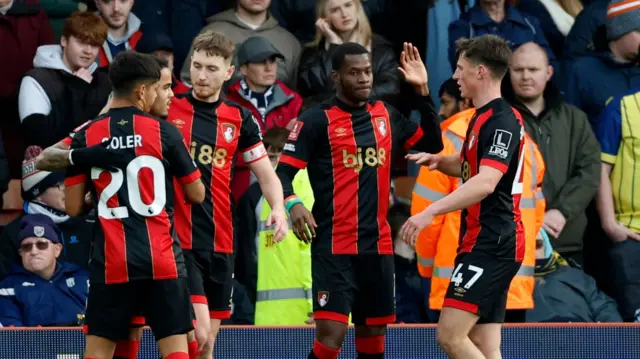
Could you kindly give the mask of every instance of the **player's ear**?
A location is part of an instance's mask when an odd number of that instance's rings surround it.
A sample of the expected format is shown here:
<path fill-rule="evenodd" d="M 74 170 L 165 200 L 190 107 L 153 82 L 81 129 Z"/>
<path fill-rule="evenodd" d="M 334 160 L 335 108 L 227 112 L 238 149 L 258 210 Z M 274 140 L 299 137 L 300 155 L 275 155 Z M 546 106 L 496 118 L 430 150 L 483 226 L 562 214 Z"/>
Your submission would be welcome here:
<path fill-rule="evenodd" d="M 236 69 L 237 68 L 233 65 L 230 65 L 227 71 L 227 73 L 225 77 L 225 81 L 228 81 L 233 75 Z"/>
<path fill-rule="evenodd" d="M 332 70 L 331 74 L 334 84 L 340 83 L 339 82 L 339 73 L 337 71 L 333 70 Z"/>

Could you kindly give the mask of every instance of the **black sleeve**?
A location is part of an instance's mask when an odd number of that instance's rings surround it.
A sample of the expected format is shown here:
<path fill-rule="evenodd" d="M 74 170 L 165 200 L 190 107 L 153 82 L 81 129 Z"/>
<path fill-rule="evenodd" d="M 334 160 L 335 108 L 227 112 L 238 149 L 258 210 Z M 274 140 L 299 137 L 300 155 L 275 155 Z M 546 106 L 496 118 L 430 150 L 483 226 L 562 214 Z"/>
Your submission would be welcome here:
<path fill-rule="evenodd" d="M 77 165 L 79 166 L 70 166 L 66 169 L 65 178 L 65 185 L 68 186 L 86 182 L 88 178 L 87 173 L 87 168 Z M 71 150 L 77 149 L 81 149 L 86 148 L 86 130 L 88 126 L 82 128 L 77 132 L 73 135 L 70 147 Z"/>
<path fill-rule="evenodd" d="M 238 148 L 242 156 L 245 163 L 250 164 L 268 155 L 262 141 L 262 133 L 256 119 L 248 109 L 241 108 L 242 117 L 242 121 L 238 143 Z"/>
<path fill-rule="evenodd" d="M 188 184 L 200 178 L 201 174 L 192 158 L 191 157 L 186 146 L 182 135 L 176 127 L 163 121 L 161 124 L 161 129 L 164 135 L 163 141 L 166 141 L 167 149 L 166 156 L 168 160 L 172 174 L 182 186 Z"/>
<path fill-rule="evenodd" d="M 413 150 L 422 152 L 435 153 L 439 153 L 443 148 L 441 133 L 439 122 L 439 117 L 434 107 L 432 100 L 430 96 L 416 96 L 415 100 L 420 114 L 420 125 L 408 119 L 393 107 L 386 105 L 389 113 L 390 120 L 394 128 L 395 135 L 405 151 Z"/>
<path fill-rule="evenodd" d="M 0 132 L 0 209 L 4 208 L 3 207 L 3 194 L 7 191 L 10 179 L 9 171 L 8 162 L 6 155 L 2 138 L 2 134 Z"/>
<path fill-rule="evenodd" d="M 295 194 L 294 193 L 292 183 L 293 179 L 299 170 L 306 167 L 315 148 L 316 144 L 316 136 L 319 129 L 313 127 L 314 122 L 318 120 L 318 116 L 324 116 L 323 111 L 319 111 L 314 107 L 302 113 L 294 125 L 290 133 L 277 167 L 276 171 L 281 181 L 283 187 L 285 199 Z"/>
<path fill-rule="evenodd" d="M 484 124 L 480 130 L 478 154 L 480 159 L 479 166 L 489 166 L 502 172 L 503 174 L 507 172 L 513 156 L 519 156 L 521 147 L 524 136 L 524 128 L 510 109 L 508 111 L 496 114 Z"/>

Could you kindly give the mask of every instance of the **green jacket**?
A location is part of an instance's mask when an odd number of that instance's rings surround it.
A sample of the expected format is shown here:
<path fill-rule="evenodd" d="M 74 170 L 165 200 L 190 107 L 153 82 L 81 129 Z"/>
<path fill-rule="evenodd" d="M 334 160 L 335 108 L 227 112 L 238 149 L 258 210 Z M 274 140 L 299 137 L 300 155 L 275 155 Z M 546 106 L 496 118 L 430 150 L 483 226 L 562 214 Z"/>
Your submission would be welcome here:
<path fill-rule="evenodd" d="M 511 89 L 504 91 L 504 96 L 522 115 L 527 133 L 537 144 L 545 163 L 546 169 L 542 186 L 542 190 L 546 200 L 546 210 L 557 209 L 565 216 L 567 222 L 558 239 L 552 239 L 553 247 L 560 253 L 582 250 L 584 233 L 587 223 L 585 210 L 595 195 L 599 186 L 601 165 L 600 158 L 600 146 L 589 124 L 586 114 L 577 108 L 564 102 L 558 90 L 549 83 L 544 93 L 546 108 L 537 117 L 515 98 Z"/>

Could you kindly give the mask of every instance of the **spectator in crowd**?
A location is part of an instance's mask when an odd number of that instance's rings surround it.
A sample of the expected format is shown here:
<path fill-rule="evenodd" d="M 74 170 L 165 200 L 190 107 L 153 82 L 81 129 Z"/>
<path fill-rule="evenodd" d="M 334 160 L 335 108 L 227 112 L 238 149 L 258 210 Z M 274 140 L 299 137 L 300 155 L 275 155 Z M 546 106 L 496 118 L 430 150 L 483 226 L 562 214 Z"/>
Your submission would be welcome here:
<path fill-rule="evenodd" d="M 10 168 L 11 178 L 19 179 L 24 150 L 18 110 L 18 90 L 20 82 L 25 73 L 33 68 L 33 59 L 39 45 L 54 44 L 54 34 L 46 14 L 40 7 L 27 0 L 0 0 L 0 43 L 2 47 L 0 59 L 0 112 L 2 116 L 0 123 L 0 132 L 2 132 Z"/>
<path fill-rule="evenodd" d="M 35 159 L 41 151 L 39 147 L 32 146 L 27 149 L 23 165 L 22 194 L 25 201 L 23 213 L 5 227 L 0 236 L 0 253 L 3 253 L 7 261 L 0 264 L 0 279 L 4 278 L 13 263 L 19 263 L 18 249 L 15 242 L 21 229 L 20 224 L 22 217 L 33 214 L 40 214 L 48 217 L 57 225 L 63 257 L 68 261 L 84 268 L 88 265 L 89 255 L 95 222 L 95 218 L 91 214 L 85 217 L 70 217 L 65 212 L 64 172 L 53 172 L 39 171 L 35 169 Z"/>
<path fill-rule="evenodd" d="M 332 97 L 334 93 L 334 83 L 332 77 L 331 57 L 338 45 L 348 42 L 355 42 L 367 48 L 372 55 L 372 67 L 373 85 L 371 98 L 375 100 L 383 100 L 396 106 L 402 83 L 398 69 L 399 65 L 395 57 L 393 49 L 390 43 L 380 36 L 373 34 L 367 17 L 364 11 L 360 0 L 319 0 L 316 4 L 316 35 L 314 41 L 306 45 L 301 55 L 297 79 L 297 90 L 303 98 L 306 106 L 322 102 Z"/>
<path fill-rule="evenodd" d="M 532 296 L 534 284 L 535 246 L 536 234 L 541 228 L 543 221 L 545 204 L 539 185 L 543 179 L 545 168 L 540 152 L 529 136 L 525 136 L 524 155 L 522 190 L 520 207 L 525 233 L 525 252 L 521 267 L 512 281 L 507 295 L 506 322 L 524 322 L 526 310 L 534 306 Z M 429 308 L 436 313 L 430 314 L 431 322 L 439 316 L 453 272 L 459 242 L 461 210 L 435 217 L 436 218 L 418 236 L 415 246 L 418 260 L 418 269 L 421 276 L 426 279 L 423 284 L 431 286 L 425 290 L 429 293 Z M 450 177 L 439 171 L 431 171 L 422 165 L 412 193 L 411 213 L 415 214 L 422 211 L 433 203 L 453 192 L 462 184 L 460 178 Z M 442 136 L 444 147 L 440 155 L 451 155 L 460 153 L 467 134 L 468 125 L 475 114 L 475 109 L 462 104 L 462 112 L 455 113 L 441 124 Z M 444 93 L 448 85 L 446 81 L 439 92 Z M 457 93 L 451 97 L 460 97 Z"/>
<path fill-rule="evenodd" d="M 254 312 L 252 324 L 259 325 L 296 325 L 311 324 L 313 314 L 311 288 L 311 260 L 310 243 L 300 242 L 293 231 L 293 226 L 289 225 L 289 234 L 278 244 L 273 244 L 273 229 L 265 225 L 271 209 L 263 195 L 259 183 L 252 184 L 240 200 L 236 214 L 236 223 L 243 224 L 237 226 L 237 249 L 235 273 L 237 281 L 245 287 Z M 285 128 L 276 127 L 267 130 L 263 140 L 270 159 L 275 169 L 290 132 Z M 314 199 L 306 170 L 298 172 L 293 181 L 294 190 L 309 210 L 313 207 Z"/>
<path fill-rule="evenodd" d="M 605 24 L 607 9 L 609 0 L 596 0 L 586 6 L 575 19 L 575 21 L 570 31 L 566 37 L 562 54 L 563 74 L 568 63 L 582 56 L 586 55 L 593 50 L 594 45 L 593 42 L 594 35 L 598 27 Z"/>
<path fill-rule="evenodd" d="M 104 68 L 108 66 L 119 52 L 129 50 L 135 50 L 138 43 L 142 37 L 142 23 L 138 17 L 131 12 L 135 0 L 95 0 L 99 13 L 108 27 L 108 35 L 99 52 L 99 56 L 97 60 L 100 67 Z"/>
<path fill-rule="evenodd" d="M 635 180 L 640 177 L 640 172 L 636 164 L 639 160 L 640 146 L 640 135 L 638 131 L 638 123 L 640 123 L 640 92 L 638 88 L 627 93 L 614 97 L 602 112 L 596 133 L 602 149 L 601 180 L 596 199 L 597 208 L 603 230 L 613 243 L 610 254 L 617 300 L 623 317 L 625 321 L 640 321 L 640 268 L 637 261 L 640 256 L 640 216 L 637 210 L 637 184 Z"/>
<path fill-rule="evenodd" d="M 596 193 L 600 179 L 600 165 L 599 156 L 600 148 L 584 112 L 564 102 L 557 88 L 550 80 L 554 70 L 549 64 L 545 50 L 535 43 L 527 43 L 516 49 L 511 58 L 509 77 L 505 77 L 503 93 L 510 103 L 522 114 L 526 132 L 538 145 L 546 166 L 542 189 L 546 202 L 543 228 L 552 238 L 555 249 L 564 257 L 583 265 L 583 238 L 587 224 L 586 209 Z"/>
<path fill-rule="evenodd" d="M 51 25 L 54 32 L 56 41 L 60 41 L 62 34 L 62 30 L 67 18 L 77 11 L 83 12 L 87 11 L 88 7 L 86 3 L 88 1 L 76 0 L 38 0 L 41 6 L 48 16 Z"/>
<path fill-rule="evenodd" d="M 568 35 L 578 15 L 584 9 L 581 0 L 519 0 L 517 3 L 517 9 L 526 16 L 535 18 L 538 20 L 551 49 L 557 59 L 561 59 L 566 37 Z"/>
<path fill-rule="evenodd" d="M 269 129 L 275 127 L 286 128 L 291 130 L 300 112 L 302 105 L 302 100 L 300 96 L 276 78 L 278 66 L 277 58 L 283 59 L 283 55 L 266 39 L 259 36 L 254 36 L 242 43 L 237 51 L 237 60 L 242 77 L 231 85 L 227 91 L 227 98 L 250 110 L 257 121 L 263 134 Z M 236 171 L 231 185 L 234 198 L 238 201 L 244 192 L 256 179 L 244 162 L 241 155 L 236 158 Z"/>
<path fill-rule="evenodd" d="M 136 51 L 142 53 L 151 54 L 164 59 L 167 61 L 169 69 L 172 74 L 172 89 L 175 94 L 185 93 L 191 89 L 187 86 L 174 75 L 174 65 L 175 63 L 174 48 L 173 42 L 169 36 L 162 33 L 147 33 L 140 41 L 137 46 Z"/>
<path fill-rule="evenodd" d="M 54 144 L 65 137 L 75 128 L 89 119 L 94 118 L 106 104 L 111 91 L 111 86 L 106 73 L 96 72 L 97 66 L 94 61 L 100 47 L 107 35 L 107 26 L 97 14 L 77 12 L 66 20 L 60 45 L 48 45 L 39 47 L 34 61 L 35 68 L 27 73 L 21 83 L 19 97 L 19 110 L 26 146 L 35 145 L 44 148 Z"/>
<path fill-rule="evenodd" d="M 51 219 L 44 215 L 36 214 L 25 216 L 21 220 L 19 233 L 14 233 L 13 241 L 21 259 L 22 266 L 14 266 L 11 273 L 0 283 L 0 325 L 5 326 L 27 327 L 44 326 L 77 326 L 82 322 L 89 288 L 89 275 L 87 271 L 76 265 L 59 260 L 62 250 L 62 244 L 56 232 L 57 228 Z"/>
<path fill-rule="evenodd" d="M 455 114 L 463 112 L 473 107 L 470 100 L 462 98 L 459 86 L 455 80 L 450 78 L 441 85 L 439 92 L 440 104 L 439 111 L 439 115 L 443 121 L 441 124 L 441 129 L 445 130 L 449 124 L 457 120 L 458 116 L 453 117 Z M 476 110 L 468 112 L 472 113 Z"/>
<path fill-rule="evenodd" d="M 429 322 L 425 305 L 423 283 L 422 279 L 418 272 L 416 265 L 416 254 L 414 249 L 403 241 L 398 235 L 398 233 L 403 224 L 409 219 L 411 215 L 409 206 L 399 203 L 391 206 L 387 216 L 393 238 L 395 270 L 396 310 L 396 319 L 397 323 L 408 323 L 413 324 Z"/>
<path fill-rule="evenodd" d="M 534 295 L 535 307 L 526 313 L 526 322 L 546 322 L 550 323 L 567 322 L 622 322 L 622 318 L 617 308 L 615 301 L 603 292 L 599 290 L 594 279 L 586 274 L 582 270 L 571 267 L 567 261 L 557 252 L 553 250 L 549 239 L 543 229 L 536 243 L 536 251 L 535 286 Z"/>
<path fill-rule="evenodd" d="M 171 26 L 172 16 L 171 12 L 172 2 L 181 2 L 182 0 L 178 1 L 168 0 L 134 0 L 131 12 L 137 16 L 144 25 L 144 29 L 145 33 L 166 36 L 170 36 L 171 32 Z M 217 1 L 210 1 L 215 3 Z"/>
<path fill-rule="evenodd" d="M 250 0 L 237 0 L 237 7 L 220 13 L 206 20 L 210 23 L 200 32 L 213 31 L 221 33 L 238 45 L 250 37 L 258 35 L 267 39 L 285 57 L 278 69 L 277 79 L 288 85 L 292 84 L 301 47 L 297 39 L 290 33 L 279 25 L 277 20 L 268 13 L 271 0 L 256 1 Z M 187 83 L 191 83 L 189 73 L 190 61 L 184 61 L 181 72 L 181 79 Z M 233 65 L 238 65 L 235 57 Z M 192 56 L 190 51 L 187 60 Z"/>
<path fill-rule="evenodd" d="M 566 67 L 567 72 L 562 75 L 563 93 L 567 102 L 581 109 L 586 113 L 593 128 L 597 128 L 597 121 L 602 110 L 612 97 L 628 91 L 640 85 L 640 67 L 637 62 L 639 56 L 640 42 L 640 8 L 633 6 L 627 6 L 624 0 L 615 0 L 607 7 L 607 14 L 606 25 L 599 28 L 594 35 L 594 50 L 587 55 L 572 62 L 570 66 Z"/>
<path fill-rule="evenodd" d="M 9 167 L 3 142 L 1 132 L 0 133 L 0 211 L 3 207 L 3 194 L 7 191 L 10 179 Z"/>
<path fill-rule="evenodd" d="M 460 18 L 449 25 L 449 59 L 452 69 L 455 69 L 457 58 L 455 42 L 461 38 L 471 38 L 487 34 L 497 35 L 509 41 L 512 49 L 528 42 L 535 42 L 542 46 L 546 51 L 554 67 L 556 67 L 556 59 L 539 24 L 538 20 L 524 15 L 509 3 L 504 0 L 479 0 L 468 12 L 462 14 Z"/>
<path fill-rule="evenodd" d="M 189 63 L 188 56 L 191 46 L 192 41 L 207 24 L 207 19 L 221 11 L 222 8 L 219 0 L 214 1 L 206 0 L 183 0 L 179 1 L 171 1 L 171 32 L 173 43 L 174 43 L 176 75 L 179 76 L 179 72 L 185 63 Z"/>

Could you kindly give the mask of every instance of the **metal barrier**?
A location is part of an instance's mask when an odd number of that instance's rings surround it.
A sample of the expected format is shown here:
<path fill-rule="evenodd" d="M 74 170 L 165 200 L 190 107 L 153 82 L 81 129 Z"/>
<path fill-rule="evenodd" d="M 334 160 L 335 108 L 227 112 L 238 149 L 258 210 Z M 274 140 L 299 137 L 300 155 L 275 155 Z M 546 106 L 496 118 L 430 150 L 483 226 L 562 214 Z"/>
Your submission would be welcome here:
<path fill-rule="evenodd" d="M 510 359 L 640 359 L 640 325 L 630 324 L 615 325 L 581 324 L 565 324 L 561 325 L 509 325 L 503 331 L 503 358 Z M 238 358 L 281 359 L 306 359 L 314 338 L 314 331 L 312 327 L 294 328 L 223 327 L 218 338 L 214 355 L 216 359 Z M 27 329 L 1 328 L 0 333 L 0 359 L 83 359 L 84 339 L 81 330 L 64 328 L 33 328 Z M 400 325 L 389 327 L 386 345 L 386 357 L 396 359 L 447 359 L 436 343 L 436 328 L 432 325 L 422 326 Z M 145 330 L 138 358 L 147 359 L 160 359 L 151 331 Z M 349 330 L 340 358 L 356 358 L 353 342 L 353 330 Z"/>

